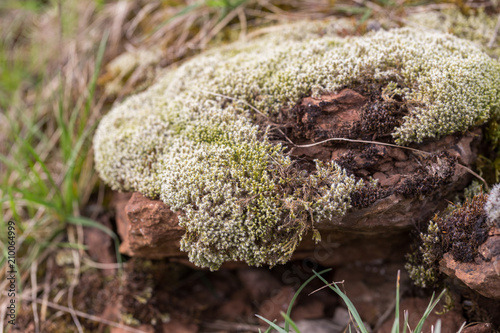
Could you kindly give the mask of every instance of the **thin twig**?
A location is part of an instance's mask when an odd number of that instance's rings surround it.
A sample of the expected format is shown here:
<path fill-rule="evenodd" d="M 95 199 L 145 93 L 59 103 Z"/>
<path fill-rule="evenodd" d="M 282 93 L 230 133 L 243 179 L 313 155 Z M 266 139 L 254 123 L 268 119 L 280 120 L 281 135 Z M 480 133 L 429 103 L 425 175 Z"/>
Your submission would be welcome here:
<path fill-rule="evenodd" d="M 48 258 L 46 265 L 47 265 L 46 268 L 47 274 L 46 274 L 43 288 L 42 307 L 41 305 L 40 315 L 42 322 L 44 322 L 46 318 L 47 314 L 47 304 L 49 296 L 50 288 L 50 282 L 52 278 L 52 274 L 54 262 L 54 258 Z"/>
<path fill-rule="evenodd" d="M 31 265 L 31 275 L 32 293 L 32 297 L 36 297 L 38 287 L 37 284 L 37 278 L 36 274 L 37 272 L 38 264 L 37 260 L 34 260 Z M 35 331 L 36 333 L 40 332 L 40 320 L 39 318 L 37 305 L 34 301 L 34 303 L 32 303 L 32 308 L 35 327 Z"/>
<path fill-rule="evenodd" d="M 376 141 L 371 141 L 351 139 L 343 138 L 331 138 L 326 140 L 311 144 L 303 145 L 295 145 L 295 147 L 304 148 L 312 147 L 318 145 L 331 141 L 343 141 L 357 143 L 362 143 L 380 145 L 403 149 L 426 155 L 430 155 L 432 153 L 409 147 L 401 146 L 393 144 L 380 142 Z M 485 179 L 468 167 L 459 163 L 457 165 L 461 167 L 468 172 L 483 182 L 485 186 L 485 189 L 489 191 L 489 187 Z"/>
<path fill-rule="evenodd" d="M 344 284 L 345 280 L 344 280 L 337 282 L 333 282 L 329 284 L 327 284 L 315 290 L 308 294 L 308 296 L 310 296 L 315 293 L 322 290 L 335 284 Z"/>
<path fill-rule="evenodd" d="M 430 155 L 432 153 L 421 150 L 409 147 L 401 146 L 394 144 L 387 143 L 375 141 L 362 140 L 343 138 L 332 138 L 318 142 L 310 144 L 300 145 L 295 144 L 291 139 L 287 137 L 284 133 L 279 127 L 280 125 L 275 123 L 271 121 L 269 117 L 260 111 L 255 107 L 249 103 L 243 100 L 220 94 L 200 89 L 202 92 L 216 96 L 229 99 L 238 102 L 245 104 L 257 113 L 262 116 L 266 118 L 272 125 L 276 126 L 276 128 L 294 148 L 307 148 L 312 147 L 333 141 L 340 141 L 356 143 L 371 144 L 386 146 L 402 149 L 408 150 L 413 152 L 422 154 L 426 155 Z M 457 165 L 461 167 L 468 172 L 483 182 L 486 190 L 489 190 L 489 187 L 485 179 L 472 170 L 466 166 L 459 163 Z"/>
<path fill-rule="evenodd" d="M 79 332 L 79 333 L 83 333 L 83 329 L 75 311 L 73 304 L 73 297 L 75 288 L 78 284 L 80 269 L 80 259 L 78 251 L 72 250 L 71 252 L 73 256 L 74 268 L 74 272 L 73 276 L 68 292 L 67 303 L 68 301 L 68 308 L 75 324 Z M 70 227 L 68 230 L 68 237 L 71 243 L 75 243 L 74 228 Z"/>
<path fill-rule="evenodd" d="M 130 332 L 137 333 L 146 333 L 146 332 L 118 323 L 99 317 L 85 313 L 81 311 L 72 309 L 49 301 L 46 302 L 48 307 L 61 311 L 68 313 L 74 312 L 78 316 L 86 319 L 104 324 L 110 326 L 116 327 Z M 34 302 L 41 304 L 45 301 L 38 298 L 34 299 L 32 297 L 22 296 L 20 297 L 24 300 Z"/>
<path fill-rule="evenodd" d="M 302 145 L 295 145 L 295 147 L 304 148 L 312 147 L 315 146 L 320 145 L 327 142 L 334 141 L 344 141 L 348 142 L 359 143 L 372 144 L 381 145 L 404 149 L 419 153 L 427 154 L 431 154 L 430 153 L 420 150 L 408 147 L 396 145 L 394 144 L 386 143 L 375 141 L 361 140 L 342 138 L 331 138 L 326 140 L 310 144 Z"/>
<path fill-rule="evenodd" d="M 126 263 L 121 264 L 117 263 L 100 263 L 96 262 L 85 256 L 84 258 L 83 256 L 83 262 L 87 265 L 91 267 L 104 270 L 119 269 L 121 268 L 119 267 L 127 267 Z"/>

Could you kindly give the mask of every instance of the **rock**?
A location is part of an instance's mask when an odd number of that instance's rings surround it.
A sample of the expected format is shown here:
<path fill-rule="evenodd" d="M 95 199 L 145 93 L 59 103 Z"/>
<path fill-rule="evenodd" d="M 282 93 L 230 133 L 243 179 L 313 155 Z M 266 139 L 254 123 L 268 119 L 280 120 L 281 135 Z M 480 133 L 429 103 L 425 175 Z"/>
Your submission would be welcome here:
<path fill-rule="evenodd" d="M 465 333 L 489 333 L 493 332 L 493 328 L 491 324 L 489 323 L 479 323 L 472 326 L 465 327 L 462 332 Z"/>
<path fill-rule="evenodd" d="M 367 244 L 383 235 L 398 241 L 412 226 L 428 219 L 467 185 L 471 177 L 457 162 L 469 165 L 476 157 L 481 130 L 478 126 L 486 122 L 500 100 L 498 63 L 468 42 L 448 35 L 411 28 L 397 29 L 343 39 L 335 31 L 316 29 L 305 34 L 305 26 L 291 25 L 287 33 L 273 33 L 202 54 L 165 74 L 154 86 L 114 107 L 101 121 L 94 137 L 95 167 L 105 183 L 118 190 L 139 192 L 162 201 L 183 213 L 183 231 L 177 228 L 175 215 L 164 208 L 166 217 L 153 219 L 148 209 L 131 208 L 128 245 L 123 252 L 157 258 L 182 256 L 173 246 L 185 230 L 183 249 L 198 266 L 217 270 L 224 262 L 241 260 L 255 266 L 281 264 L 289 261 L 295 250 L 311 252 L 311 248 L 296 248 L 301 241 L 312 236 L 304 234 L 314 226 L 325 236 L 336 233 L 340 246 L 353 240 Z M 380 180 L 380 187 L 369 186 L 375 174 Z M 389 244 L 378 243 L 386 254 Z M 164 209 L 155 203 L 151 205 L 159 211 Z M 160 227 L 170 222 L 171 230 Z M 435 67 L 442 69 L 437 78 Z M 339 148 L 346 154 L 334 154 Z M 454 93 L 458 86 L 462 94 Z"/>
<path fill-rule="evenodd" d="M 288 286 L 284 286 L 275 292 L 270 298 L 263 302 L 261 304 L 257 312 L 258 314 L 271 321 L 275 320 L 281 321 L 283 318 L 281 312 L 286 313 L 289 305 L 293 297 L 295 290 Z"/>
<path fill-rule="evenodd" d="M 124 212 L 117 213 L 117 219 L 118 229 L 123 241 L 120 247 L 120 251 L 126 255 L 142 257 L 153 259 L 168 257 L 185 256 L 180 250 L 180 239 L 184 233 L 183 229 L 178 225 L 178 221 L 177 214 L 172 212 L 162 201 L 149 199 L 138 193 L 134 193 L 125 207 L 121 206 L 121 202 L 116 205 L 117 210 L 123 207 Z"/>
<path fill-rule="evenodd" d="M 183 321 L 175 319 L 172 319 L 170 322 L 163 324 L 162 328 L 162 332 L 167 333 L 197 333 L 198 331 L 198 326 L 193 323 L 187 323 Z"/>
<path fill-rule="evenodd" d="M 347 309 L 343 307 L 337 307 L 335 310 L 333 319 L 335 323 L 336 323 L 344 327 L 346 327 L 348 323 L 349 323 L 351 319 L 349 313 Z"/>
<path fill-rule="evenodd" d="M 381 182 L 380 190 L 373 194 L 373 199 L 367 199 L 367 195 L 353 204 L 358 206 L 348 211 L 345 216 L 322 222 L 316 226 L 320 232 L 322 241 L 318 244 L 313 240 L 311 233 L 307 233 L 291 259 L 300 259 L 309 258 L 326 266 L 338 265 L 358 260 L 369 261 L 379 259 L 402 259 L 409 243 L 408 230 L 415 225 L 428 220 L 436 211 L 444 208 L 451 199 L 468 184 L 471 177 L 463 168 L 455 166 L 448 177 L 425 187 L 427 177 L 431 177 L 429 182 L 436 180 L 432 174 L 422 174 L 413 158 L 402 161 L 402 157 L 393 158 L 394 152 L 385 148 L 375 150 L 376 161 L 371 163 L 370 170 L 376 170 L 378 165 L 383 166 L 385 178 Z M 138 193 L 134 193 L 127 205 L 123 203 L 124 197 L 116 204 L 118 230 L 123 240 L 120 250 L 124 254 L 154 259 L 167 257 L 186 262 L 186 254 L 180 251 L 179 244 L 184 231 L 178 224 L 177 214 L 172 212 L 162 201 L 149 199 Z M 462 156 L 459 152 L 467 152 L 476 157 L 480 134 L 478 129 L 458 139 L 449 136 L 421 147 L 425 151 L 447 151 L 463 160 L 471 160 L 471 156 Z M 362 159 L 357 162 L 352 162 L 350 168 L 355 172 L 366 166 L 366 161 Z M 472 145 L 469 149 L 455 150 L 454 146 L 466 144 Z M 429 167 L 425 170 L 431 170 L 436 161 L 431 159 L 426 161 Z M 334 152 L 336 148 L 330 147 L 326 149 Z M 361 156 L 362 149 L 355 153 Z M 387 166 L 389 162 L 393 169 Z"/>
<path fill-rule="evenodd" d="M 265 299 L 274 294 L 281 289 L 281 284 L 269 271 L 251 267 L 244 269 L 238 270 L 238 276 L 248 294 L 250 295 L 252 300 L 259 302 Z"/>
<path fill-rule="evenodd" d="M 315 320 L 299 320 L 295 322 L 300 332 L 328 333 L 339 333 L 344 332 L 345 326 L 340 325 L 331 320 L 325 319 L 319 319 Z"/>
<path fill-rule="evenodd" d="M 246 318 L 254 316 L 251 305 L 248 301 L 247 295 L 244 290 L 239 290 L 232 294 L 230 299 L 222 304 L 216 311 L 217 315 L 217 319 L 231 321 L 235 322 L 242 318 Z"/>
<path fill-rule="evenodd" d="M 130 223 L 126 213 L 125 209 L 133 193 L 115 192 L 113 198 L 111 202 L 111 206 L 115 212 L 115 217 L 118 235 L 120 236 L 121 240 L 120 248 L 120 252 L 124 254 L 129 253 L 133 254 L 130 249 L 129 240 L 129 231 Z"/>
<path fill-rule="evenodd" d="M 437 320 L 441 320 L 441 333 L 456 333 L 465 321 L 462 315 L 454 311 L 449 311 L 439 316 L 436 312 L 442 310 L 442 305 L 438 304 L 434 311 L 432 311 L 423 325 L 422 332 L 431 332 L 431 326 L 435 326 Z M 416 298 L 405 298 L 400 303 L 400 327 L 401 329 L 404 322 L 404 317 L 403 315 L 404 311 L 408 311 L 408 325 L 412 330 L 416 327 L 427 307 L 429 303 L 430 299 Z M 390 316 L 379 329 L 376 333 L 390 333 L 394 322 L 394 316 Z"/>
<path fill-rule="evenodd" d="M 114 248 L 113 239 L 107 234 L 101 230 L 94 228 L 84 228 L 84 243 L 87 247 L 89 256 L 97 263 L 108 264 L 116 263 L 116 257 L 114 253 L 115 249 Z M 105 215 L 98 218 L 98 221 L 105 226 L 112 230 L 112 227 L 109 215 Z M 107 268 L 102 271 L 107 276 L 114 276 L 116 269 L 114 268 Z"/>
<path fill-rule="evenodd" d="M 342 332 L 359 332 L 358 328 L 359 326 L 352 322 L 351 317 L 348 310 L 346 308 L 342 307 L 337 307 L 334 312 L 333 321 L 338 327 L 342 327 L 341 333 Z M 368 332 L 372 332 L 371 326 L 368 323 L 364 322 L 363 323 L 365 327 Z"/>
<path fill-rule="evenodd" d="M 319 300 L 313 300 L 309 301 L 309 303 L 307 299 L 303 300 L 294 307 L 291 314 L 291 318 L 295 321 L 298 321 L 304 319 L 318 319 L 323 317 L 324 315 L 325 306 L 323 302 Z"/>
<path fill-rule="evenodd" d="M 488 298 L 500 300 L 500 229 L 494 227 L 490 232 L 487 240 L 479 248 L 479 255 L 475 258 L 474 262 L 465 263 L 455 261 L 450 253 L 445 253 L 440 263 L 440 270 L 448 276 L 459 279 L 471 289 Z"/>
<path fill-rule="evenodd" d="M 347 295 L 358 311 L 362 319 L 374 327 L 386 311 L 394 302 L 396 295 L 396 284 L 398 271 L 404 265 L 400 264 L 390 264 L 380 261 L 366 264 L 353 264 L 344 266 L 335 271 L 334 281 L 345 281 L 343 287 Z M 405 285 L 409 279 L 405 270 L 401 270 L 400 285 Z"/>

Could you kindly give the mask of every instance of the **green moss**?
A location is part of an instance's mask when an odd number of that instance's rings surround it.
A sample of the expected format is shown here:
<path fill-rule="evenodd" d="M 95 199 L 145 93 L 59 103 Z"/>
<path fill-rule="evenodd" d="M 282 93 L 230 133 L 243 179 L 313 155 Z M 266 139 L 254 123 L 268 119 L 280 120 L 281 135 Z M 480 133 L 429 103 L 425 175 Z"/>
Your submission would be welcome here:
<path fill-rule="evenodd" d="M 441 275 L 438 267 L 438 261 L 442 258 L 443 252 L 440 244 L 441 240 L 440 235 L 440 230 L 437 221 L 440 218 L 436 215 L 433 220 L 430 221 L 426 232 L 420 233 L 418 245 L 413 252 L 407 255 L 408 262 L 405 266 L 411 278 L 417 286 L 424 288 L 433 287 L 437 284 Z"/>
<path fill-rule="evenodd" d="M 151 197 L 159 197 L 173 209 L 182 211 L 181 225 L 187 229 L 181 245 L 196 265 L 217 269 L 225 260 L 243 260 L 252 265 L 283 263 L 288 260 L 307 229 L 314 228 L 318 221 L 342 215 L 349 209 L 351 195 L 363 186 L 363 181 L 356 181 L 334 163 L 317 163 L 315 172 L 301 171 L 284 152 L 284 148 L 269 141 L 266 130 L 255 125 L 256 114 L 253 108 L 272 119 L 283 106 L 293 106 L 304 96 L 335 92 L 347 86 L 364 85 L 375 82 L 384 84 L 407 101 L 411 111 L 393 135 L 397 143 L 404 144 L 468 129 L 487 120 L 498 104 L 499 65 L 470 43 L 447 35 L 408 29 L 384 31 L 362 37 L 340 38 L 334 34 L 336 27 L 327 23 L 302 24 L 246 43 L 239 43 L 207 52 L 172 71 L 144 93 L 132 97 L 112 110 L 102 121 L 94 139 L 96 167 L 103 179 L 114 189 L 141 192 Z"/>

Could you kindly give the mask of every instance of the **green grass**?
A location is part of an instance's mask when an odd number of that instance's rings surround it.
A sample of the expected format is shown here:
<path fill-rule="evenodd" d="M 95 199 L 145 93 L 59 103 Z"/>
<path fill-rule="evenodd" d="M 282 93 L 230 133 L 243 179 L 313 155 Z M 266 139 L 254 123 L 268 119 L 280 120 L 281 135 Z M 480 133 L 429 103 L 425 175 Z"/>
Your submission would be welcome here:
<path fill-rule="evenodd" d="M 3 41 L 0 50 L 0 108 L 3 112 L 7 132 L 4 149 L 0 150 L 0 200 L 2 211 L 0 218 L 0 268 L 5 266 L 7 259 L 7 224 L 9 220 L 15 221 L 17 229 L 16 236 L 16 253 L 18 275 L 17 288 L 18 296 L 23 293 L 24 286 L 30 279 L 29 273 L 32 266 L 39 267 L 49 255 L 59 248 L 68 247 L 75 249 L 82 249 L 82 239 L 68 237 L 68 232 L 73 226 L 98 228 L 114 239 L 118 263 L 122 263 L 118 249 L 119 243 L 117 235 L 101 224 L 81 214 L 80 209 L 85 206 L 90 195 L 95 189 L 97 178 L 93 169 L 93 162 L 91 148 L 91 140 L 97 121 L 92 115 L 91 109 L 96 98 L 96 84 L 107 42 L 106 33 L 101 41 L 94 59 L 94 73 L 86 89 L 77 101 L 68 96 L 66 89 L 71 89 L 71 85 L 60 75 L 58 92 L 50 97 L 43 96 L 43 78 L 36 79 L 25 59 L 30 59 L 30 53 L 17 58 L 15 53 L 29 53 L 29 48 L 17 49 L 9 49 L 8 39 Z M 28 101 L 17 97 L 18 91 L 27 83 L 33 96 Z"/>
<path fill-rule="evenodd" d="M 19 237 L 25 236 L 25 245 L 31 244 L 35 247 L 28 252 L 35 257 L 60 233 L 64 231 L 68 224 L 75 224 L 87 227 L 95 227 L 106 232 L 118 242 L 117 236 L 112 232 L 98 223 L 80 215 L 79 210 L 82 205 L 82 194 L 89 183 L 82 183 L 81 179 L 89 179 L 89 169 L 90 139 L 96 124 L 88 123 L 91 103 L 94 97 L 96 81 L 106 43 L 106 36 L 100 45 L 96 63 L 95 74 L 88 88 L 88 95 L 82 107 L 78 105 L 71 110 L 64 102 L 64 93 L 62 83 L 55 117 L 57 130 L 51 134 L 44 131 L 45 121 L 36 111 L 29 117 L 21 110 L 15 114 L 17 118 L 8 117 L 13 141 L 9 154 L 0 154 L 0 160 L 8 170 L 3 180 L 1 202 L 9 202 L 13 217 L 20 229 Z M 34 231 L 39 227 L 48 228 L 42 221 L 49 219 L 56 222 L 49 227 L 53 230 L 48 231 L 47 243 L 32 235 L 24 235 L 27 230 L 26 218 L 33 219 L 39 210 L 43 211 L 42 220 L 35 221 Z M 50 164 L 56 156 L 59 166 L 56 173 Z M 25 270 L 30 266 L 30 261 L 24 261 L 21 269 Z M 6 261 L 3 256 L 0 260 L 0 265 Z M 2 220 L 3 228 L 7 221 Z"/>
<path fill-rule="evenodd" d="M 321 276 L 332 269 L 327 269 L 318 273 L 313 271 L 315 275 L 306 280 L 296 292 L 293 297 L 290 303 L 286 314 L 282 312 L 281 314 L 284 320 L 284 326 L 282 327 L 259 315 L 255 315 L 269 325 L 265 333 L 271 332 L 273 329 L 280 333 L 289 333 L 291 327 L 297 333 L 301 333 L 296 324 L 290 317 L 292 308 L 297 298 L 306 285 L 316 278 L 320 279 L 324 283 L 340 297 L 346 305 L 354 324 L 352 328 L 361 333 L 369 333 L 363 322 L 359 313 L 354 305 L 343 291 L 339 287 L 336 282 L 330 283 Z M 407 329 L 411 333 L 421 333 L 424 324 L 446 291 L 442 291 L 436 299 L 434 293 L 427 307 L 416 327 L 411 330 L 408 326 L 408 314 L 405 313 L 403 326 L 400 328 L 400 277 L 398 272 L 396 288 L 396 303 L 394 316 L 394 320 L 391 333 L 406 333 Z M 439 319 L 434 327 L 434 333 L 441 333 L 441 322 Z M 351 322 L 349 325 L 349 333 L 351 330 Z M 465 324 L 457 333 L 461 332 Z"/>

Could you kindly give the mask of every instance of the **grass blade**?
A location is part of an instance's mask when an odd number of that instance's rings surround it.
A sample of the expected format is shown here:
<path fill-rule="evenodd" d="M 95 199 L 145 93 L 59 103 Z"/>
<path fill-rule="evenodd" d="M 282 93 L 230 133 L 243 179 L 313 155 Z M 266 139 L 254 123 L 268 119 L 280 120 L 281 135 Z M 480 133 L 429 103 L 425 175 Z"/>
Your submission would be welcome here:
<path fill-rule="evenodd" d="M 331 267 L 330 269 L 326 269 L 318 273 L 314 272 L 316 276 L 311 276 L 310 278 L 303 283 L 295 293 L 291 301 L 287 310 L 286 316 L 290 318 L 291 314 L 292 308 L 297 298 L 301 292 L 315 277 L 319 275 L 323 274 L 332 270 Z M 289 331 L 289 327 L 288 323 L 285 323 L 285 327 L 284 327 L 287 333 Z"/>
<path fill-rule="evenodd" d="M 400 272 L 398 269 L 396 288 L 396 301 L 395 314 L 395 318 L 391 332 L 394 333 L 399 333 L 400 329 L 399 322 L 400 322 L 399 313 L 399 299 L 400 279 Z"/>
<path fill-rule="evenodd" d="M 114 240 L 117 259 L 117 262 L 120 266 L 120 272 L 122 269 L 122 259 L 121 255 L 119 251 L 119 239 L 117 235 L 111 230 L 105 226 L 95 221 L 85 217 L 77 217 L 71 216 L 67 218 L 68 222 L 75 225 L 80 225 L 84 227 L 90 227 L 98 229 L 104 232 L 108 235 Z"/>
<path fill-rule="evenodd" d="M 256 314 L 256 318 L 257 317 L 265 322 L 270 325 L 270 327 L 274 328 L 276 330 L 280 333 L 288 333 L 288 331 L 286 331 L 273 322 L 261 316 Z"/>
<path fill-rule="evenodd" d="M 427 318 L 440 300 L 447 290 L 445 288 L 433 303 L 434 295 L 434 293 L 432 296 L 428 306 L 422 317 L 414 330 L 414 333 L 420 333 L 422 329 L 423 325 Z"/>
<path fill-rule="evenodd" d="M 368 332 L 360 316 L 355 307 L 345 293 L 343 293 L 340 289 L 335 283 L 331 284 L 316 272 L 314 271 L 313 271 L 315 275 L 325 283 L 331 289 L 341 297 L 347 306 L 360 330 L 364 333 L 368 333 Z"/>
<path fill-rule="evenodd" d="M 296 333 L 300 333 L 300 331 L 294 321 L 288 315 L 283 312 L 281 312 L 281 314 L 285 320 L 285 323 L 289 324 L 292 327 Z"/>
<path fill-rule="evenodd" d="M 88 96 L 84 114 L 81 118 L 85 120 L 81 124 L 78 134 L 80 136 L 84 130 L 92 104 L 93 98 L 94 100 L 95 91 L 104 54 L 109 35 L 109 31 L 106 31 L 99 45 L 93 75 L 89 87 L 89 94 Z"/>

